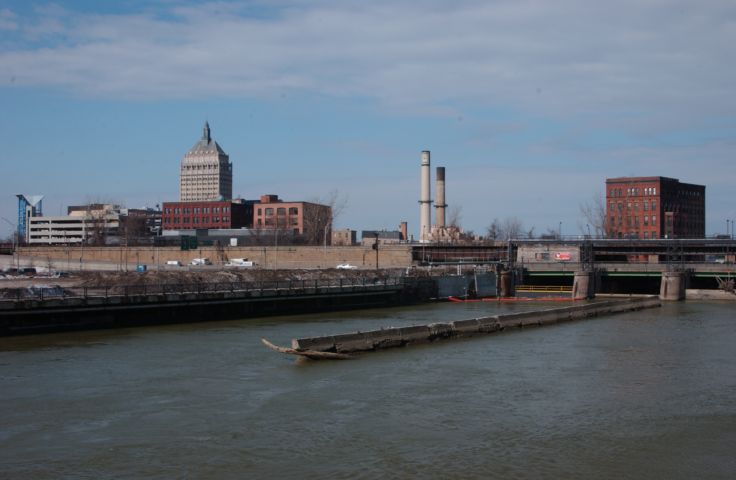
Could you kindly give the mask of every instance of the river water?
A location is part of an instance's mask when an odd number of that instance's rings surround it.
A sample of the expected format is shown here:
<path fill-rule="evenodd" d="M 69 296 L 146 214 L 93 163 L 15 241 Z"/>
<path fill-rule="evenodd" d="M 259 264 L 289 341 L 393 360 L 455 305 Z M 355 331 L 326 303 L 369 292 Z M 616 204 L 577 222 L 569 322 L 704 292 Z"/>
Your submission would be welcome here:
<path fill-rule="evenodd" d="M 285 346 L 295 337 L 462 319 L 523 308 L 550 308 L 546 305 L 438 304 L 406 308 L 0 339 L 0 478 L 372 478 L 732 478 L 736 469 L 736 322 L 733 303 L 667 303 L 661 308 L 551 326 L 368 354 L 351 361 L 302 362 L 266 349 L 258 342 L 262 336 Z"/>

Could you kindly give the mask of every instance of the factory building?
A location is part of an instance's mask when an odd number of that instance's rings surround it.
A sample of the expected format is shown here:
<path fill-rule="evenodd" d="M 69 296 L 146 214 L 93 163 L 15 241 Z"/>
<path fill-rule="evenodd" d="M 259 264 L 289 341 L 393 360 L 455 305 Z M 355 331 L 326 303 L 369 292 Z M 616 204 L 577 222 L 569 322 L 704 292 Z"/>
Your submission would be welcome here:
<path fill-rule="evenodd" d="M 431 206 L 433 202 L 431 196 L 430 151 L 421 151 L 420 174 L 420 243 L 457 243 L 463 238 L 463 231 L 456 225 L 446 225 L 446 218 L 447 206 L 445 192 L 445 167 L 436 167 L 436 182 L 435 223 L 431 224 Z"/>
<path fill-rule="evenodd" d="M 209 124 L 205 123 L 202 136 L 185 155 L 181 163 L 180 180 L 180 201 L 185 202 L 230 200 L 232 196 L 232 164 L 229 160 L 229 157 L 217 143 L 212 139 Z"/>
<path fill-rule="evenodd" d="M 705 186 L 685 183 L 673 178 L 663 177 L 622 177 L 606 179 L 606 232 L 610 238 L 632 238 L 645 239 L 668 238 L 703 238 L 705 234 Z"/>

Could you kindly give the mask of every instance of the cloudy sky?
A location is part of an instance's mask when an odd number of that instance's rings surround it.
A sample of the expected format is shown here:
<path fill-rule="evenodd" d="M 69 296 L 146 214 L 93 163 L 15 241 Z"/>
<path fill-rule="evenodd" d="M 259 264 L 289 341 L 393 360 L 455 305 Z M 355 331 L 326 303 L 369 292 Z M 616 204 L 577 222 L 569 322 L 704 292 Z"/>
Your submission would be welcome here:
<path fill-rule="evenodd" d="M 0 236 L 8 235 L 15 218 L 15 193 L 44 194 L 45 214 L 64 212 L 67 205 L 102 200 L 138 207 L 177 199 L 181 156 L 198 140 L 205 119 L 234 165 L 234 193 L 246 199 L 273 192 L 288 200 L 315 200 L 335 191 L 348 202 L 336 226 L 358 229 L 393 229 L 406 220 L 412 233 L 417 234 L 420 151 L 432 150 L 432 165 L 447 168 L 447 203 L 462 208 L 462 226 L 481 234 L 494 218 L 517 217 L 539 234 L 562 223 L 563 234 L 580 234 L 579 205 L 603 193 L 605 178 L 621 176 L 667 176 L 707 186 L 707 234 L 725 232 L 727 219 L 736 219 L 736 94 L 736 3 L 731 0 L 647 0 L 603 2 L 584 0 L 415 1 L 290 0 L 227 2 L 121 0 L 116 2 L 7 0 L 0 2 L 0 199 Z"/>

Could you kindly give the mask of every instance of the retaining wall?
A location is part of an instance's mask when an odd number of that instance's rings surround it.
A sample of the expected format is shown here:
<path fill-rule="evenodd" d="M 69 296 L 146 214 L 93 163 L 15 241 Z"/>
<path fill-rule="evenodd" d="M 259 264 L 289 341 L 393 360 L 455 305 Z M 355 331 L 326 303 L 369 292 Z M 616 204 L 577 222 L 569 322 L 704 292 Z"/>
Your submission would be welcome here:
<path fill-rule="evenodd" d="M 122 269 L 134 270 L 137 263 L 148 265 L 150 270 L 156 266 L 165 267 L 167 261 L 176 260 L 187 266 L 194 258 L 207 257 L 213 262 L 221 264 L 232 258 L 246 258 L 255 262 L 257 266 L 264 268 L 333 268 L 340 264 L 349 263 L 360 268 L 376 268 L 376 252 L 369 247 L 357 246 L 342 247 L 298 246 L 223 247 L 219 249 L 210 246 L 182 252 L 179 247 L 154 247 L 150 246 L 130 247 L 95 247 L 35 246 L 33 247 L 21 247 L 17 250 L 21 256 L 36 258 L 37 265 L 44 266 L 51 262 L 56 269 L 75 269 L 83 262 L 105 262 L 118 265 Z M 404 268 L 412 265 L 410 245 L 380 245 L 378 257 L 379 268 Z"/>

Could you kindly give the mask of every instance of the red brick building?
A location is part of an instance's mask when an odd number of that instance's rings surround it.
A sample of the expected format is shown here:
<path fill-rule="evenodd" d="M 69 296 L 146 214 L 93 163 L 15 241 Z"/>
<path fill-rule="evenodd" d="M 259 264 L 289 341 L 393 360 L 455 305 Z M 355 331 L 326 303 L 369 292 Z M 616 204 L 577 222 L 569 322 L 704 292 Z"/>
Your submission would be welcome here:
<path fill-rule="evenodd" d="M 253 201 L 234 200 L 232 201 L 204 201 L 182 202 L 164 202 L 162 210 L 162 225 L 164 230 L 203 229 L 227 229 L 248 228 L 252 227 L 253 211 Z"/>
<path fill-rule="evenodd" d="M 703 238 L 705 234 L 705 186 L 683 183 L 676 179 L 664 177 L 622 177 L 606 179 L 606 233 L 611 238 L 635 238 L 644 239 L 667 238 Z"/>
<path fill-rule="evenodd" d="M 260 200 L 253 207 L 253 229 L 268 229 L 284 231 L 288 231 L 294 235 L 303 237 L 307 243 L 318 244 L 325 242 L 329 244 L 331 239 L 332 213 L 331 207 L 308 202 L 285 202 L 279 199 L 277 195 L 261 195 Z"/>

